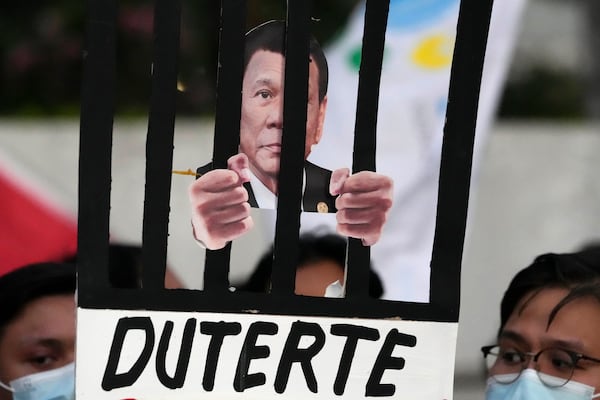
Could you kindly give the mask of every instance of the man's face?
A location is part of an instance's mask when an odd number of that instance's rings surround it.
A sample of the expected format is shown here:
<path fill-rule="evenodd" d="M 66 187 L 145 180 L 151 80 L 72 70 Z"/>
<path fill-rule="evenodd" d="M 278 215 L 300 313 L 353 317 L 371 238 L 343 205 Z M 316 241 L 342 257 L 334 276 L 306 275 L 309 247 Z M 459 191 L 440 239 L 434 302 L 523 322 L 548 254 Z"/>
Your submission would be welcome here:
<path fill-rule="evenodd" d="M 344 266 L 339 264 L 332 260 L 324 259 L 318 261 L 306 263 L 296 270 L 295 283 L 295 294 L 306 296 L 324 297 L 328 286 L 337 281 L 344 284 Z"/>
<path fill-rule="evenodd" d="M 38 298 L 27 305 L 19 316 L 6 326 L 0 337 L 0 381 L 6 384 L 15 379 L 28 375 L 58 368 L 66 365 L 74 361 L 75 335 L 76 328 L 75 321 L 75 309 L 74 294 L 68 295 L 55 295 Z M 8 400 L 12 398 L 9 392 L 0 388 L 0 400 Z"/>
<path fill-rule="evenodd" d="M 269 180 L 276 183 L 280 160 L 283 120 L 283 98 L 284 58 L 281 54 L 263 50 L 259 50 L 251 58 L 247 66 L 243 80 L 242 107 L 240 129 L 240 150 L 248 156 L 252 172 L 264 183 Z M 305 159 L 309 155 L 312 146 L 321 140 L 326 106 L 326 98 L 319 104 L 318 69 L 315 62 L 309 64 L 308 103 L 306 128 Z"/>
<path fill-rule="evenodd" d="M 595 358 L 600 358 L 600 305 L 597 300 L 588 297 L 575 300 L 562 307 L 548 328 L 548 318 L 552 310 L 567 294 L 567 289 L 552 288 L 543 290 L 534 296 L 526 295 L 519 303 L 507 321 L 500 335 L 499 344 L 503 347 L 507 347 L 524 352 L 531 352 L 535 353 L 550 347 L 568 350 Z M 596 393 L 600 391 L 600 364 L 580 359 L 575 369 L 571 380 L 586 384 L 596 388 Z M 529 368 L 536 367 L 529 364 Z"/>

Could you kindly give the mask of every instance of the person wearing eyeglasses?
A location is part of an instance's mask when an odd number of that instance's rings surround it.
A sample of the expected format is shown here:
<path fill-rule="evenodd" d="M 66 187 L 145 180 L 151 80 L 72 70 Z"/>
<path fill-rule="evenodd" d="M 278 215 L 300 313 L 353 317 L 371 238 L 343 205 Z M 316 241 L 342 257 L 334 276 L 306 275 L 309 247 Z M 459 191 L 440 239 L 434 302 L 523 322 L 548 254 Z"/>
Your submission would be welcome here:
<path fill-rule="evenodd" d="M 532 264 L 515 275 L 503 297 L 501 305 L 501 322 L 497 343 L 482 348 L 488 370 L 486 400 L 535 400 L 539 399 L 584 400 L 600 398 L 600 246 L 588 248 L 575 253 L 554 254 L 548 253 L 537 257 Z"/>

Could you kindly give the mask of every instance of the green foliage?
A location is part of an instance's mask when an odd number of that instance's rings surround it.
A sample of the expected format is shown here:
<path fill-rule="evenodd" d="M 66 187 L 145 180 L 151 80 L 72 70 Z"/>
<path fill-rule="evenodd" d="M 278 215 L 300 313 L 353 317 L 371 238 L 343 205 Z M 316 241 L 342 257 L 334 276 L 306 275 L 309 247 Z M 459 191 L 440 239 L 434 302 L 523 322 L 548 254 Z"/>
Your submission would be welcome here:
<path fill-rule="evenodd" d="M 85 33 L 85 0 L 24 0 L 17 2 L 4 2 L 0 16 L 0 58 L 2 62 L 0 73 L 0 85 L 3 89 L 0 99 L 0 115 L 33 116 L 78 115 L 81 81 L 81 57 Z M 214 112 L 216 66 L 218 47 L 218 26 L 220 18 L 220 0 L 183 0 L 180 58 L 178 113 L 185 115 L 204 115 Z M 141 0 L 118 0 L 117 28 L 117 115 L 141 115 L 148 112 L 151 87 L 150 75 L 153 51 L 153 2 Z M 323 44 L 338 31 L 358 0 L 315 1 L 313 33 Z M 285 0 L 248 0 L 248 28 L 272 18 L 285 18 Z"/>
<path fill-rule="evenodd" d="M 0 16 L 0 86 L 3 90 L 0 99 L 0 115 L 33 116 L 78 115 L 81 80 L 81 60 L 85 31 L 85 0 L 24 0 L 16 2 L 4 2 Z M 177 106 L 179 115 L 198 116 L 212 114 L 215 106 L 216 67 L 220 13 L 220 0 L 183 0 L 183 5 L 180 50 L 179 87 Z M 153 53 L 153 2 L 146 0 L 118 0 L 117 37 L 117 105 L 116 112 L 118 116 L 144 115 L 148 110 L 151 92 L 151 69 Z M 508 82 L 500 108 L 500 115 L 505 117 L 580 118 L 584 115 L 584 85 L 579 77 L 540 66 L 519 79 Z M 325 45 L 340 31 L 358 0 L 314 0 L 312 32 Z M 247 28 L 252 27 L 267 20 L 285 18 L 286 0 L 248 0 Z"/>
<path fill-rule="evenodd" d="M 506 85 L 500 108 L 500 116 L 511 118 L 567 119 L 581 119 L 585 117 L 585 85 L 582 77 L 567 72 L 554 70 L 544 66 L 539 66 L 532 69 L 517 80 L 511 81 Z"/>
<path fill-rule="evenodd" d="M 16 2 L 3 2 L 0 18 L 0 85 L 3 89 L 0 98 L 0 114 L 59 114 L 65 110 L 78 108 L 80 65 L 83 23 L 83 2 L 70 0 L 40 1 L 23 0 Z"/>

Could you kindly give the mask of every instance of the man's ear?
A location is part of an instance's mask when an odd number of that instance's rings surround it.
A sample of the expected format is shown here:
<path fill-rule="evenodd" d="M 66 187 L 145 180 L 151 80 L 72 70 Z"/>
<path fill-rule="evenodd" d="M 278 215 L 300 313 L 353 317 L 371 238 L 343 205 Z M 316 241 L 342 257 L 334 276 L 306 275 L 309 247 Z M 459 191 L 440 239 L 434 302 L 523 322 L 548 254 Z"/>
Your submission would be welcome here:
<path fill-rule="evenodd" d="M 324 122 L 326 113 L 327 103 L 327 96 L 326 94 L 321 102 L 320 101 L 319 108 L 318 125 L 317 129 L 317 133 L 315 137 L 315 144 L 319 143 L 322 137 L 324 129 Z"/>

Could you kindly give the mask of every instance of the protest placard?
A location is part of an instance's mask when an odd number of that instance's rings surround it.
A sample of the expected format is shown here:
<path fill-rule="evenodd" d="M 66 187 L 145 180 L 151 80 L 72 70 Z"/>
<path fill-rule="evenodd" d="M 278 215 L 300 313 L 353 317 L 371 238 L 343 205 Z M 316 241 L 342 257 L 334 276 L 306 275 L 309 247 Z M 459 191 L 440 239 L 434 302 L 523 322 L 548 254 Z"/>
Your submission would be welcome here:
<path fill-rule="evenodd" d="M 460 271 L 468 201 L 471 163 L 479 92 L 492 1 L 462 0 L 460 6 L 441 161 L 436 229 L 430 267 L 429 301 L 420 303 L 383 300 L 369 295 L 370 247 L 359 238 L 349 238 L 343 296 L 333 298 L 296 295 L 295 290 L 301 221 L 309 72 L 310 2 L 288 2 L 285 30 L 285 96 L 270 290 L 260 293 L 232 289 L 229 280 L 231 241 L 220 250 L 207 250 L 203 290 L 164 289 L 172 164 L 181 4 L 171 0 L 155 1 L 155 52 L 147 143 L 143 238 L 143 267 L 141 288 L 121 289 L 109 285 L 108 268 L 112 128 L 115 93 L 116 1 L 90 0 L 82 96 L 80 151 L 77 376 L 77 399 L 151 398 L 155 399 L 324 398 L 409 397 L 413 399 L 451 399 L 460 291 Z M 217 105 L 212 168 L 223 169 L 239 149 L 246 3 L 241 0 L 222 1 Z M 379 87 L 389 1 L 371 0 L 366 2 L 364 31 L 357 104 L 352 172 L 376 171 L 375 157 Z"/>

